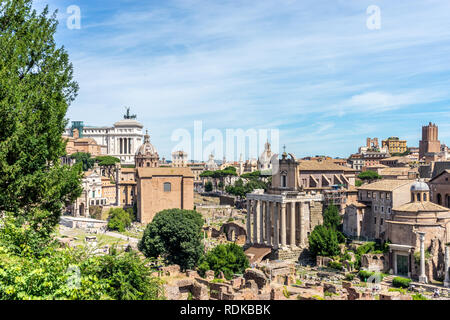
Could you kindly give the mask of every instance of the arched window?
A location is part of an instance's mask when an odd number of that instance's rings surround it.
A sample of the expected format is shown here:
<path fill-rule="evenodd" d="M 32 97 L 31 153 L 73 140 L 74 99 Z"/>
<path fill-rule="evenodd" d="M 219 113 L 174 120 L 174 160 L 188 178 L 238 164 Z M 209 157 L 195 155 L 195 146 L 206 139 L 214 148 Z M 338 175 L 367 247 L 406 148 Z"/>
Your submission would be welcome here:
<path fill-rule="evenodd" d="M 171 192 L 171 183 L 167 182 L 165 183 L 164 184 L 164 192 Z"/>
<path fill-rule="evenodd" d="M 417 201 L 421 201 L 421 197 L 419 193 L 417 195 Z"/>
<path fill-rule="evenodd" d="M 437 197 L 437 203 L 440 205 L 442 205 L 442 198 L 441 194 L 438 194 Z"/>
<path fill-rule="evenodd" d="M 427 201 L 427 195 L 425 192 L 423 195 L 423 201 Z"/>
<path fill-rule="evenodd" d="M 147 167 L 150 167 L 150 162 L 147 162 Z"/>

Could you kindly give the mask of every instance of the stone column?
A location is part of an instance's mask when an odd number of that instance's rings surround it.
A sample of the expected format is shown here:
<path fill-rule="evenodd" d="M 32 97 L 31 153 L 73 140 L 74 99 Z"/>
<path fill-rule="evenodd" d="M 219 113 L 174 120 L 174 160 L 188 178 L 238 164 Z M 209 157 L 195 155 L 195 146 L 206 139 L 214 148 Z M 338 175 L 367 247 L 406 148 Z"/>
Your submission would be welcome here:
<path fill-rule="evenodd" d="M 260 202 L 259 219 L 260 226 L 259 231 L 259 243 L 264 243 L 265 232 L 264 227 L 264 201 L 261 200 Z"/>
<path fill-rule="evenodd" d="M 247 211 L 246 232 L 247 236 L 246 237 L 246 242 L 247 244 L 251 244 L 252 243 L 251 238 L 252 233 L 251 232 L 251 212 L 252 208 L 251 204 L 251 200 L 248 199 L 247 202 Z"/>
<path fill-rule="evenodd" d="M 290 243 L 291 247 L 295 247 L 296 245 L 296 221 L 295 217 L 296 213 L 296 203 L 291 201 L 290 223 L 291 227 L 290 232 Z"/>
<path fill-rule="evenodd" d="M 283 248 L 286 247 L 286 205 L 285 203 L 281 203 L 281 245 Z"/>
<path fill-rule="evenodd" d="M 272 203 L 268 201 L 266 201 L 266 240 L 266 244 L 269 246 L 271 246 L 272 241 L 271 240 L 272 233 L 271 232 L 272 227 L 271 220 L 271 207 Z"/>
<path fill-rule="evenodd" d="M 450 288 L 450 276 L 449 272 L 450 264 L 450 246 L 446 244 L 445 249 L 445 265 L 444 263 L 445 272 L 444 287 L 449 288 Z"/>
<path fill-rule="evenodd" d="M 260 205 L 259 200 L 254 200 L 253 212 L 254 216 L 253 233 L 253 244 L 258 244 L 259 242 L 259 232 L 260 227 L 259 220 L 259 209 Z"/>
<path fill-rule="evenodd" d="M 277 203 L 273 203 L 273 207 L 274 219 L 273 223 L 274 227 L 274 232 L 273 245 L 274 249 L 278 249 L 279 247 L 279 204 Z"/>
<path fill-rule="evenodd" d="M 419 282 L 423 283 L 427 283 L 427 277 L 425 273 L 425 247 L 424 249 L 425 233 L 423 232 L 418 232 L 420 239 L 420 271 Z"/>

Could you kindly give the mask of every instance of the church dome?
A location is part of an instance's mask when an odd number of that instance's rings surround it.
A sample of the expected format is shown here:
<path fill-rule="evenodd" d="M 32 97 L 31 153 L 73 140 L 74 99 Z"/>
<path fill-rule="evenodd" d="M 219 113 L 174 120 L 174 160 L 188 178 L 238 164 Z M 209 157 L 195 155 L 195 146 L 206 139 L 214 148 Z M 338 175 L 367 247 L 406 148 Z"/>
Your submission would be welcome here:
<path fill-rule="evenodd" d="M 429 192 L 430 190 L 428 184 L 423 181 L 417 181 L 412 184 L 411 189 L 412 192 Z"/>
<path fill-rule="evenodd" d="M 144 142 L 138 149 L 136 153 L 136 155 L 153 155 L 157 154 L 157 150 L 156 149 L 150 142 L 150 136 L 148 135 L 148 131 L 147 131 L 145 136 L 144 137 Z"/>
<path fill-rule="evenodd" d="M 269 142 L 266 142 L 265 147 L 265 148 L 262 154 L 260 155 L 259 160 L 261 163 L 266 164 L 270 163 L 271 159 L 273 155 L 273 154 L 271 150 L 271 146 Z"/>

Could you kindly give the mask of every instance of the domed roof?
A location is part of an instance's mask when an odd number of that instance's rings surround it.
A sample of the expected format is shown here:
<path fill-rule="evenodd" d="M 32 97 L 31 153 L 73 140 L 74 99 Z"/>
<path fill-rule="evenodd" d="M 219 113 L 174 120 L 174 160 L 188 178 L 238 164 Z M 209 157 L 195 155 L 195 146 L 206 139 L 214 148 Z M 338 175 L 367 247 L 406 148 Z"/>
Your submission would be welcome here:
<path fill-rule="evenodd" d="M 155 155 L 157 154 L 157 150 L 156 149 L 150 142 L 150 136 L 148 135 L 148 131 L 147 131 L 145 136 L 144 137 L 144 142 L 138 149 L 136 153 L 136 155 Z"/>
<path fill-rule="evenodd" d="M 271 146 L 269 142 L 267 141 L 265 145 L 265 148 L 262 154 L 260 155 L 259 160 L 260 162 L 265 164 L 270 163 L 271 159 L 273 155 L 272 151 L 271 150 Z"/>
<path fill-rule="evenodd" d="M 413 183 L 411 187 L 411 191 L 423 191 L 425 192 L 430 191 L 429 186 L 423 181 L 417 181 Z"/>

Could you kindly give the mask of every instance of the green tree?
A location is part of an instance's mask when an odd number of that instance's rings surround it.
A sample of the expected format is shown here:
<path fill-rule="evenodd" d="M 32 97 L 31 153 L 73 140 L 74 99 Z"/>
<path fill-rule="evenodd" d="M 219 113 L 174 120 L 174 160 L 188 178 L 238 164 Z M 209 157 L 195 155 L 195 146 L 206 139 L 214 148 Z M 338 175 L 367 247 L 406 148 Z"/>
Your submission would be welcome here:
<path fill-rule="evenodd" d="M 337 230 L 337 229 L 341 223 L 342 219 L 341 215 L 339 213 L 337 206 L 333 205 L 329 205 L 325 210 L 323 214 L 323 225 L 328 228 L 333 228 L 331 229 Z"/>
<path fill-rule="evenodd" d="M 183 269 L 192 269 L 197 265 L 203 253 L 202 234 L 202 229 L 204 222 L 201 214 L 195 211 L 176 209 L 164 210 L 156 214 L 152 222 L 147 225 L 142 238 L 138 245 L 139 250 L 143 252 L 146 257 L 153 258 L 158 258 L 160 255 L 168 264 L 178 264 Z"/>
<path fill-rule="evenodd" d="M 370 182 L 371 181 L 382 179 L 382 178 L 377 172 L 368 170 L 370 171 L 366 171 L 359 174 L 358 177 L 361 180 L 365 182 L 368 181 Z"/>
<path fill-rule="evenodd" d="M 309 248 L 311 252 L 314 256 L 335 256 L 339 255 L 340 251 L 339 242 L 337 236 L 337 231 L 333 229 L 329 229 L 322 225 L 317 225 L 312 232 L 309 237 Z"/>
<path fill-rule="evenodd" d="M 65 144 L 61 136 L 67 123 L 65 117 L 68 107 L 76 96 L 78 85 L 73 80 L 73 70 L 66 51 L 56 45 L 54 38 L 57 25 L 56 13 L 49 17 L 48 7 L 40 14 L 33 10 L 31 0 L 2 0 L 0 7 L 0 212 L 16 218 L 14 222 L 18 227 L 25 226 L 22 230 L 30 235 L 38 236 L 42 245 L 50 240 L 50 234 L 57 223 L 64 204 L 75 200 L 81 193 L 81 166 L 68 167 L 61 164 L 61 158 L 65 153 Z"/>
<path fill-rule="evenodd" d="M 116 230 L 120 232 L 124 232 L 126 228 L 130 226 L 132 221 L 132 216 L 130 216 L 130 213 L 121 208 L 112 208 L 109 212 L 109 218 L 107 227 L 111 230 Z"/>
<path fill-rule="evenodd" d="M 118 163 L 120 163 L 120 159 L 110 156 L 97 156 L 95 159 L 99 166 L 106 171 L 106 176 L 107 176 L 114 179 L 114 174 L 117 162 Z"/>
<path fill-rule="evenodd" d="M 81 163 L 82 165 L 83 171 L 88 171 L 88 170 L 93 168 L 95 161 L 95 159 L 91 157 L 91 155 L 90 153 L 78 152 L 71 155 L 70 158 L 75 160 L 75 163 Z"/>
<path fill-rule="evenodd" d="M 205 192 L 212 192 L 213 188 L 213 186 L 212 182 L 208 181 L 205 184 Z"/>
<path fill-rule="evenodd" d="M 233 243 L 229 244 L 222 244 L 217 246 L 212 250 L 207 253 L 204 259 L 198 268 L 201 275 L 204 275 L 205 271 L 211 270 L 215 271 L 216 277 L 222 271 L 227 279 L 231 279 L 234 274 L 242 274 L 249 266 L 249 261 L 241 247 Z"/>

